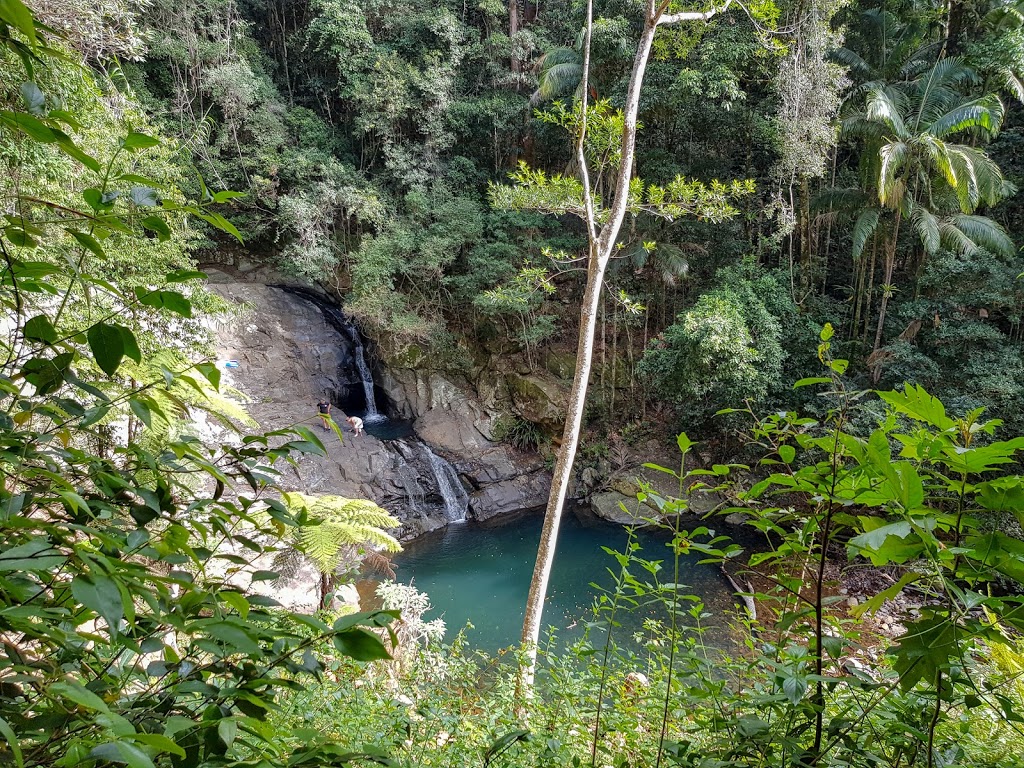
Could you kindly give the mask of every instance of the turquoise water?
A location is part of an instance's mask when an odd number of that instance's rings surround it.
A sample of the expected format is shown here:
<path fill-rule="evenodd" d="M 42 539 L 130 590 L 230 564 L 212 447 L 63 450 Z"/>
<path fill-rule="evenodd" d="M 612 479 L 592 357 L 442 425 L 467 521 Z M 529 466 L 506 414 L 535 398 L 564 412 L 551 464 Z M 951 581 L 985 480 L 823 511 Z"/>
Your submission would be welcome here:
<path fill-rule="evenodd" d="M 518 643 L 543 517 L 537 513 L 492 528 L 471 523 L 457 524 L 415 540 L 393 559 L 398 581 L 413 584 L 428 594 L 435 609 L 424 618 L 442 617 L 446 623 L 448 640 L 469 623 L 468 638 L 472 647 L 492 652 Z M 586 622 L 592 619 L 591 608 L 597 592 L 590 582 L 609 588 L 613 580 L 607 569 L 617 570 L 617 562 L 600 548 L 604 546 L 622 552 L 627 536 L 623 527 L 596 521 L 585 523 L 569 511 L 564 516 L 543 621 L 545 626 L 554 625 L 563 641 L 581 637 Z M 702 598 L 710 614 L 707 641 L 718 646 L 728 642 L 729 632 L 726 625 L 736 605 L 730 587 L 715 565 L 698 565 L 696 556 L 681 562 L 680 581 Z M 664 560 L 667 571 L 659 577 L 665 582 L 672 582 L 667 536 L 641 532 L 639 557 Z M 659 610 L 648 610 L 625 620 L 623 635 L 638 630 L 645 616 L 664 617 Z"/>

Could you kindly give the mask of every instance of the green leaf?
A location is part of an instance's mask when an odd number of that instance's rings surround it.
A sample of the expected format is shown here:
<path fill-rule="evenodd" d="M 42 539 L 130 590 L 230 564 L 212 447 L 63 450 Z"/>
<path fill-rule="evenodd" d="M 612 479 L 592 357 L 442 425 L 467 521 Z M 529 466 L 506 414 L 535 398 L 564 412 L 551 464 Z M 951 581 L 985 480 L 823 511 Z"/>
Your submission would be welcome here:
<path fill-rule="evenodd" d="M 149 291 L 138 286 L 134 291 L 141 304 L 156 308 L 164 308 L 176 313 L 185 317 L 192 317 L 192 310 L 191 303 L 181 292 L 159 290 Z"/>
<path fill-rule="evenodd" d="M 122 140 L 121 145 L 125 149 L 133 151 L 154 147 L 160 144 L 159 140 L 149 135 L 137 132 L 130 133 Z"/>
<path fill-rule="evenodd" d="M 794 389 L 817 384 L 832 384 L 832 379 L 825 377 L 808 377 L 798 380 L 793 386 Z"/>
<path fill-rule="evenodd" d="M 141 223 L 143 227 L 153 232 L 157 235 L 159 241 L 164 242 L 170 239 L 171 235 L 171 231 L 165 220 L 159 216 L 151 215 L 142 219 Z"/>
<path fill-rule="evenodd" d="M 24 768 L 24 760 L 19 741 L 13 730 L 6 720 L 0 717 L 0 733 L 4 738 L 14 758 L 15 764 L 18 768 Z"/>
<path fill-rule="evenodd" d="M 197 370 L 207 379 L 214 389 L 219 391 L 219 387 L 221 379 L 221 375 L 220 371 L 214 363 L 204 362 L 196 365 Z"/>
<path fill-rule="evenodd" d="M 197 279 L 205 279 L 208 277 L 206 273 L 194 270 L 183 269 L 168 273 L 165 277 L 166 282 L 173 283 L 185 282 Z"/>
<path fill-rule="evenodd" d="M 69 229 L 65 230 L 83 247 L 101 259 L 106 259 L 106 255 L 104 250 L 97 240 L 92 236 L 86 233 L 74 230 Z"/>
<path fill-rule="evenodd" d="M 33 18 L 31 13 L 21 0 L 0 0 L 0 19 L 21 31 L 28 39 L 33 47 L 38 44 Z"/>
<path fill-rule="evenodd" d="M 943 430 L 951 429 L 955 426 L 955 422 L 947 416 L 943 404 L 936 398 L 932 396 L 921 386 L 906 383 L 903 392 L 896 391 L 878 392 L 879 397 L 887 403 L 896 411 L 912 418 Z"/>
<path fill-rule="evenodd" d="M 217 213 L 207 211 L 199 214 L 199 218 L 203 219 L 218 229 L 233 236 L 240 243 L 244 242 L 243 238 L 235 226 L 222 216 Z"/>
<path fill-rule="evenodd" d="M 900 686 L 905 691 L 909 690 L 920 681 L 931 683 L 935 681 L 937 670 L 946 668 L 951 661 L 959 661 L 963 654 L 959 644 L 957 627 L 949 618 L 942 616 L 931 616 L 914 623 L 906 623 L 906 633 L 898 638 L 899 645 L 888 652 L 895 657 L 893 666 L 900 676 Z"/>
<path fill-rule="evenodd" d="M 108 376 L 113 376 L 117 370 L 125 353 L 125 348 L 123 331 L 127 330 L 118 325 L 103 323 L 98 323 L 88 329 L 87 334 L 88 343 L 98 365 Z"/>
<path fill-rule="evenodd" d="M 58 339 L 58 335 L 47 315 L 37 315 L 26 322 L 23 331 L 24 337 L 30 341 L 40 341 L 47 344 L 54 344 Z"/>
<path fill-rule="evenodd" d="M 32 237 L 21 227 L 12 225 L 4 228 L 4 233 L 8 240 L 15 246 L 31 248 L 37 246 L 38 242 Z"/>
<path fill-rule="evenodd" d="M 129 406 L 134 415 L 143 422 L 148 429 L 152 426 L 152 413 L 148 402 L 143 398 L 132 397 L 129 401 Z"/>
<path fill-rule="evenodd" d="M 905 520 L 893 523 L 886 524 L 865 532 L 851 539 L 850 544 L 854 548 L 877 551 L 884 545 L 889 535 L 904 539 L 911 534 L 911 524 Z M 876 518 L 866 518 L 874 520 Z"/>
<path fill-rule="evenodd" d="M 71 587 L 72 595 L 83 605 L 93 611 L 105 620 L 113 636 L 117 634 L 120 621 L 123 617 L 123 604 L 121 594 L 115 582 L 107 576 L 103 575 L 91 576 L 87 574 L 79 574 L 72 580 Z"/>
<path fill-rule="evenodd" d="M 74 703 L 87 709 L 103 712 L 109 712 L 108 705 L 98 695 L 76 682 L 57 682 L 49 685 L 49 692 Z"/>
<path fill-rule="evenodd" d="M 29 81 L 22 84 L 20 89 L 25 106 L 31 114 L 38 116 L 45 114 L 45 96 L 36 83 Z"/>
<path fill-rule="evenodd" d="M 36 388 L 36 393 L 40 395 L 48 394 L 58 388 L 64 381 L 71 363 L 74 357 L 73 353 L 68 352 L 59 354 L 52 358 L 33 358 L 26 362 L 21 371 L 21 375 Z"/>
<path fill-rule="evenodd" d="M 240 652 L 255 656 L 260 654 L 260 647 L 244 629 L 236 624 L 227 622 L 216 622 L 203 625 L 202 629 L 208 634 L 225 645 L 232 651 Z"/>
<path fill-rule="evenodd" d="M 153 207 L 159 205 L 159 197 L 156 190 L 147 186 L 133 186 L 130 191 L 130 195 L 131 199 L 136 206 L 145 207 Z"/>
<path fill-rule="evenodd" d="M 21 131 L 36 141 L 42 143 L 53 143 L 58 140 L 58 136 L 50 127 L 31 115 L 7 111 L 0 111 L 0 120 Z M 0 0 L 1 5 L 11 0 Z"/>
<path fill-rule="evenodd" d="M 220 720 L 217 726 L 217 730 L 218 736 L 225 746 L 230 748 L 236 737 L 238 729 L 238 721 L 234 718 L 225 718 Z"/>
<path fill-rule="evenodd" d="M 796 452 L 795 448 L 791 445 L 787 444 L 779 445 L 778 453 L 783 462 L 787 464 L 792 463 L 795 458 Z"/>
<path fill-rule="evenodd" d="M 338 651 L 347 656 L 359 661 L 368 661 L 388 659 L 392 658 L 380 638 L 371 632 L 357 627 L 341 631 L 334 635 L 333 642 Z"/>
<path fill-rule="evenodd" d="M 55 130 L 54 132 L 58 147 L 67 155 L 77 160 L 83 165 L 98 174 L 101 170 L 101 166 L 98 160 L 87 154 L 78 147 L 70 137 L 63 133 Z"/>
<path fill-rule="evenodd" d="M 63 564 L 66 558 L 47 541 L 40 539 L 34 539 L 25 544 L 14 547 L 0 553 L 0 572 L 6 572 L 23 570 L 28 571 L 47 571 Z"/>
<path fill-rule="evenodd" d="M 808 688 L 807 679 L 801 676 L 793 675 L 784 679 L 783 684 L 783 691 L 789 701 L 794 705 L 798 704 L 802 699 Z"/>

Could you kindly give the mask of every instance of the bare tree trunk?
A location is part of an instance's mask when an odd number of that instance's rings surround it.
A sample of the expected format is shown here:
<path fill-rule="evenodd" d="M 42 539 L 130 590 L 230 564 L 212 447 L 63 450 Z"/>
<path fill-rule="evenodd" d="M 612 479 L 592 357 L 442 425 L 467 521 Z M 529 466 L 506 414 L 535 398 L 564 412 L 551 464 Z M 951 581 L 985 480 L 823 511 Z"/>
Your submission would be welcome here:
<path fill-rule="evenodd" d="M 686 21 L 707 20 L 727 9 L 732 0 L 727 0 L 722 7 L 702 12 L 685 12 L 665 15 L 669 0 L 647 0 L 643 30 L 638 45 L 626 97 L 620 161 L 615 183 L 614 196 L 604 224 L 599 231 L 591 197 L 591 185 L 584 150 L 593 1 L 587 0 L 582 89 L 582 122 L 577 139 L 576 152 L 582 179 L 589 247 L 587 286 L 582 304 L 576 367 L 561 444 L 555 464 L 553 480 L 525 612 L 522 639 L 524 655 L 517 682 L 520 703 L 532 691 L 544 601 L 554 559 L 560 522 L 578 444 L 592 362 L 596 324 L 605 272 L 616 242 L 629 202 L 629 187 L 633 172 L 640 92 L 656 29 L 659 25 Z"/>
<path fill-rule="evenodd" d="M 876 330 L 873 352 L 877 352 L 880 347 L 884 331 L 884 324 L 892 283 L 892 278 L 900 224 L 900 211 L 898 208 L 895 215 L 895 221 L 891 240 L 886 250 L 883 283 L 878 322 Z"/>

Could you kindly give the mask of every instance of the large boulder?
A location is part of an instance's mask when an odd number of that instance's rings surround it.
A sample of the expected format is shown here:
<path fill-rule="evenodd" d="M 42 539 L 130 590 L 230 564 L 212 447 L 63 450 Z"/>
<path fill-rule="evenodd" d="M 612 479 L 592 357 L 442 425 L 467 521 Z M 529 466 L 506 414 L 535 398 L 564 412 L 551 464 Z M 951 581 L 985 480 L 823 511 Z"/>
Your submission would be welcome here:
<path fill-rule="evenodd" d="M 647 503 L 642 503 L 634 496 L 629 496 L 614 490 L 593 494 L 590 499 L 590 505 L 593 512 L 599 517 L 610 522 L 626 525 L 644 524 L 651 519 L 656 520 L 660 518 L 660 514 L 657 508 Z"/>

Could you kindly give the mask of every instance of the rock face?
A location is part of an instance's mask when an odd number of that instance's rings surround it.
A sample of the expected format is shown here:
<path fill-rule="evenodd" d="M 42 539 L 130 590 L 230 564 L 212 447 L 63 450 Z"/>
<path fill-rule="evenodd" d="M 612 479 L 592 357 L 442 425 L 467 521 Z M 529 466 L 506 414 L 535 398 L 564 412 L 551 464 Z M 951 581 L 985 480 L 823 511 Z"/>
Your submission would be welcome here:
<path fill-rule="evenodd" d="M 490 442 L 491 415 L 468 390 L 436 373 L 414 369 L 385 370 L 378 366 L 374 373 L 379 411 L 388 399 L 394 412 L 412 421 L 415 434 L 384 440 L 367 433 L 357 437 L 346 429 L 343 443 L 332 433 L 319 433 L 328 450 L 328 457 L 305 456 L 285 471 L 282 483 L 287 489 L 371 499 L 396 515 L 404 523 L 398 537 L 406 540 L 465 516 L 481 520 L 545 504 L 551 479 L 539 457 Z M 245 307 L 233 320 L 216 329 L 220 362 L 237 361 L 237 367 L 224 368 L 222 382 L 239 390 L 248 401 L 247 409 L 265 431 L 300 424 L 320 429 L 315 403 L 326 395 L 335 405 L 333 416 L 340 425 L 349 413 L 364 414 L 368 395 L 357 362 L 361 339 L 342 313 L 321 297 L 260 284 L 228 281 L 210 286 L 220 295 Z"/>

